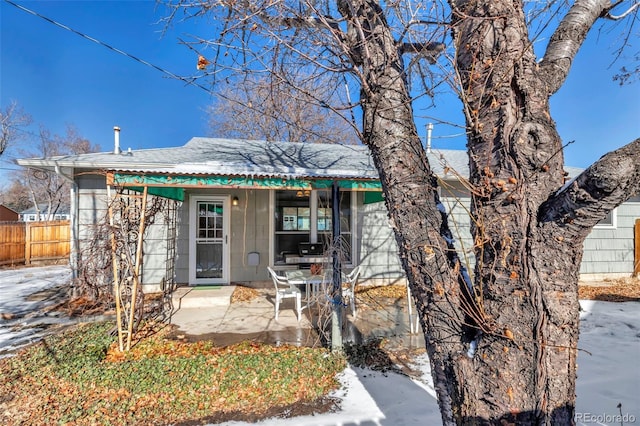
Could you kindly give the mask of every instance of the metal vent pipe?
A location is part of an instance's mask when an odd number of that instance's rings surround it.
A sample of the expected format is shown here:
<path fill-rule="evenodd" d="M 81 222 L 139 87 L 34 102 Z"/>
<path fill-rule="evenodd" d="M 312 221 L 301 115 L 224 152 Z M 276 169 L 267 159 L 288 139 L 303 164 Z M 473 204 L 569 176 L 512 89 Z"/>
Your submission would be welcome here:
<path fill-rule="evenodd" d="M 428 123 L 427 126 L 427 133 L 426 148 L 426 152 L 429 153 L 431 152 L 431 136 L 433 128 L 433 123 Z"/>
<path fill-rule="evenodd" d="M 119 154 L 121 153 L 120 144 L 120 129 L 118 126 L 114 126 L 113 131 L 114 129 L 114 154 Z"/>

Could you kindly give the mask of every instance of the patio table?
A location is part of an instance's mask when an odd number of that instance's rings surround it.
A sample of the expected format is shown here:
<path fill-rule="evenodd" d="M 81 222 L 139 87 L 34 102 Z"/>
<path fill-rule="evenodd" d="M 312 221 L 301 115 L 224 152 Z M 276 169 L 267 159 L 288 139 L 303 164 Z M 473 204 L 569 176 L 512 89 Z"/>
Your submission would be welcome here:
<path fill-rule="evenodd" d="M 307 307 L 316 299 L 325 281 L 325 275 L 316 274 L 312 274 L 310 270 L 304 269 L 299 269 L 295 270 L 289 270 L 285 271 L 286 278 L 290 285 L 295 286 L 305 285 L 305 298 L 307 303 Z"/>

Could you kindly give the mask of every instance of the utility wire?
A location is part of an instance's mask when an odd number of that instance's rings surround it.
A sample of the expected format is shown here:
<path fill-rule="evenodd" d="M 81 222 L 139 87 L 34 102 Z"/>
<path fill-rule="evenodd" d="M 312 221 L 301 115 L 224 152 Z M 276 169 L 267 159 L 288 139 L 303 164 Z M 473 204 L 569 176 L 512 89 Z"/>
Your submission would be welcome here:
<path fill-rule="evenodd" d="M 211 90 L 195 82 L 193 78 L 187 78 L 179 76 L 169 71 L 117 48 L 65 25 L 9 0 L 3 0 L 7 3 L 23 11 L 33 15 L 68 31 L 72 32 L 81 37 L 96 43 L 113 51 L 159 71 L 173 78 L 184 82 L 189 85 L 193 85 L 203 90 L 212 95 L 215 94 Z"/>
<path fill-rule="evenodd" d="M 7 127 L 14 130 L 15 131 L 27 134 L 31 136 L 39 137 L 42 135 L 32 131 L 23 129 L 23 128 L 18 125 L 10 124 L 9 124 L 5 126 Z"/>

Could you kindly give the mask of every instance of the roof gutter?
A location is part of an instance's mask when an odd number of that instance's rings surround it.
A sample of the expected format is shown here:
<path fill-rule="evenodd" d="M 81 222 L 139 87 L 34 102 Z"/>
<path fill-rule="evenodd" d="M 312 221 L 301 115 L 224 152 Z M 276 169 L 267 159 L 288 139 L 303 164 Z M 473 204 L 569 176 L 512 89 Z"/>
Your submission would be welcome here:
<path fill-rule="evenodd" d="M 78 266 L 79 242 L 78 237 L 79 233 L 78 212 L 78 185 L 72 176 L 66 175 L 58 164 L 54 164 L 54 169 L 56 174 L 65 180 L 70 183 L 71 188 L 70 193 L 70 215 L 71 247 L 69 260 L 72 272 L 72 287 L 74 286 L 76 278 L 78 277 Z"/>
<path fill-rule="evenodd" d="M 142 163 L 138 163 L 134 166 L 130 167 L 123 167 L 123 162 L 86 162 L 72 161 L 61 159 L 46 159 L 30 158 L 28 159 L 17 159 L 16 163 L 22 166 L 40 168 L 46 170 L 51 170 L 55 171 L 56 166 L 62 167 L 81 168 L 91 168 L 101 170 L 114 170 L 135 168 L 141 170 L 146 169 L 153 170 L 158 168 L 175 169 L 175 164 Z"/>

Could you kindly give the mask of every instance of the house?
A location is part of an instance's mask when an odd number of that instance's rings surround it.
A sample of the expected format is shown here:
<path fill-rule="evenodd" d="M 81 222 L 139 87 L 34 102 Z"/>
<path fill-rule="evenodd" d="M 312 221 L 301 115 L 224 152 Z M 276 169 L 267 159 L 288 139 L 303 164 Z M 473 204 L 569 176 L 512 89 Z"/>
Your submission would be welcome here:
<path fill-rule="evenodd" d="M 57 171 L 72 181 L 71 233 L 75 236 L 71 261 L 94 237 L 95 224 L 105 219 L 115 188 L 143 191 L 156 198 L 170 201 L 174 215 L 157 215 L 144 239 L 142 279 L 144 285 L 152 289 L 171 274 L 179 284 L 192 285 L 263 281 L 269 280 L 267 265 L 279 269 L 292 269 L 326 261 L 324 248 L 329 244 L 332 227 L 332 187 L 339 186 L 340 236 L 344 268 L 361 265 L 363 280 L 372 284 L 405 283 L 405 276 L 398 258 L 396 243 L 389 224 L 376 169 L 366 146 L 289 143 L 195 137 L 181 147 L 120 152 L 118 147 L 112 152 L 18 160 L 19 165 Z M 640 199 L 636 198 L 618 208 L 594 230 L 585 243 L 585 251 L 581 272 L 587 276 L 630 276 L 634 268 L 633 222 L 640 214 Z M 468 159 L 465 151 L 434 150 L 427 153 L 434 172 L 445 181 L 441 197 L 460 233 L 457 237 L 458 248 L 467 253 L 472 246 L 468 228 L 467 207 L 471 198 L 456 176 L 468 176 Z M 567 168 L 572 176 L 579 174 L 579 169 Z"/>
<path fill-rule="evenodd" d="M 10 208 L 1 204 L 0 205 L 0 222 L 9 222 L 18 221 L 19 219 L 19 215 L 17 212 Z"/>
<path fill-rule="evenodd" d="M 20 212 L 20 220 L 24 222 L 42 221 L 51 220 L 70 220 L 70 213 L 65 210 L 59 210 L 51 217 L 47 214 L 46 210 L 38 213 L 34 206 L 28 209 Z"/>

